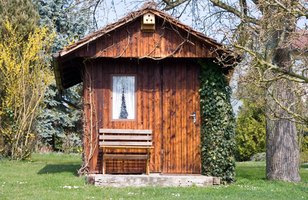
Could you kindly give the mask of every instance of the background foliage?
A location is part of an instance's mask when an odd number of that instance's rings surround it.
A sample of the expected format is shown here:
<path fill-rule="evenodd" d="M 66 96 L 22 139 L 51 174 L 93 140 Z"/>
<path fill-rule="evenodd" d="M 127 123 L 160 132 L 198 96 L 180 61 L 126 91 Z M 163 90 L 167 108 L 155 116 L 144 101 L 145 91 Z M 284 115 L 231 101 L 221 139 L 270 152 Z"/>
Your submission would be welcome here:
<path fill-rule="evenodd" d="M 246 101 L 244 99 L 243 105 L 240 110 L 238 114 L 237 120 L 236 135 L 235 140 L 236 138 L 236 152 L 235 156 L 238 161 L 247 161 L 251 159 L 254 154 L 258 153 L 265 152 L 265 140 L 266 136 L 265 121 L 265 115 L 262 109 L 252 102 Z"/>
<path fill-rule="evenodd" d="M 5 29 L 4 24 L 6 21 L 10 21 L 11 26 L 15 27 L 15 33 L 21 34 L 25 37 L 32 31 L 33 31 L 37 24 L 39 17 L 34 5 L 33 6 L 32 0 L 0 0 L 0 25 L 1 23 L 0 34 Z"/>
<path fill-rule="evenodd" d="M 80 137 L 83 130 L 81 120 L 81 113 L 80 109 L 73 108 L 61 100 L 56 87 L 54 84 L 51 84 L 45 94 L 44 102 L 46 107 L 42 111 L 38 117 L 36 123 L 36 130 L 39 134 L 40 138 L 40 146 L 48 145 L 53 150 L 59 150 L 65 152 L 80 152 L 81 142 Z M 70 101 L 78 102 L 78 106 L 81 106 L 81 102 L 79 93 L 80 87 L 75 87 L 69 90 L 73 92 L 69 93 Z"/>
<path fill-rule="evenodd" d="M 46 26 L 53 30 L 56 34 L 56 38 L 52 48 L 54 53 L 61 49 L 65 46 L 79 39 L 84 36 L 89 29 L 91 24 L 90 21 L 90 11 L 78 0 L 32 0 L 37 8 L 39 15 L 39 24 L 42 26 Z"/>
<path fill-rule="evenodd" d="M 202 125 L 201 128 L 201 148 L 202 170 L 202 174 L 222 177 L 223 181 L 231 182 L 235 180 L 235 161 L 234 156 L 235 142 L 234 138 L 235 134 L 234 130 L 235 126 L 235 119 L 230 101 L 231 93 L 231 89 L 228 85 L 226 78 L 222 72 L 221 67 L 214 63 L 211 62 L 201 63 L 200 92 L 200 100 Z"/>
<path fill-rule="evenodd" d="M 260 87 L 258 77 L 258 71 L 253 68 L 248 67 L 249 63 L 237 66 L 237 73 L 239 77 L 237 81 L 237 89 L 235 93 L 235 98 L 239 99 L 242 103 L 237 116 L 236 138 L 236 159 L 239 161 L 246 161 L 252 159 L 257 159 L 261 155 L 265 155 L 259 153 L 265 152 L 266 126 L 266 122 L 265 107 L 266 103 L 265 96 L 265 92 L 264 88 Z M 257 156 L 254 158 L 252 156 Z"/>
<path fill-rule="evenodd" d="M 80 95 L 82 88 L 80 85 L 66 90 L 64 94 L 60 94 L 59 95 L 54 81 L 49 87 L 45 95 L 44 103 L 46 104 L 46 108 L 40 114 L 37 120 L 36 129 L 40 136 L 42 146 L 48 145 L 53 150 L 58 150 L 66 152 L 75 152 L 80 150 L 81 146 L 82 123 L 81 110 L 81 101 L 82 99 Z M 55 32 L 56 36 L 52 51 L 55 53 L 70 43 L 83 37 L 90 27 L 89 18 L 89 12 L 78 0 L 33 0 L 37 8 L 40 17 L 39 24 L 42 26 L 46 26 Z M 63 101 L 63 99 L 72 103 L 80 108 L 75 108 L 70 106 Z"/>
<path fill-rule="evenodd" d="M 0 75 L 1 79 L 0 92 L 0 133 L 3 143 L 0 149 L 1 154 L 12 159 L 23 159 L 28 157 L 32 152 L 36 139 L 36 135 L 33 130 L 33 125 L 36 118 L 41 107 L 45 90 L 50 83 L 52 78 L 48 60 L 46 57 L 52 43 L 53 35 L 49 33 L 48 29 L 44 28 L 35 28 L 33 32 L 22 34 L 9 22 L 1 23 L 2 31 L 0 45 Z"/>
<path fill-rule="evenodd" d="M 1 54 L 1 86 L 2 108 L 10 106 L 15 108 L 8 108 L 1 113 L 1 127 L 2 135 L 0 138 L 0 145 L 15 143 L 15 150 L 21 151 L 26 145 L 20 141 L 29 142 L 31 137 L 31 145 L 25 154 L 29 155 L 36 140 L 38 137 L 40 146 L 48 146 L 53 150 L 61 150 L 66 152 L 77 151 L 81 145 L 80 136 L 82 131 L 81 124 L 81 109 L 74 109 L 62 100 L 64 99 L 73 103 L 81 107 L 80 86 L 67 90 L 63 95 L 58 95 L 51 73 L 52 68 L 51 63 L 51 55 L 71 42 L 78 39 L 83 36 L 90 27 L 89 16 L 90 10 L 86 7 L 87 1 L 82 2 L 77 0 L 0 0 L 0 12 L 1 16 L 0 23 L 1 45 L 7 48 L 2 48 Z M 17 93 L 22 91 L 4 83 L 4 77 L 10 77 L 16 85 L 20 79 L 19 75 L 13 76 L 14 73 L 25 73 L 21 70 L 28 69 L 34 75 L 28 76 L 24 76 L 23 82 L 26 93 L 23 101 L 30 106 L 28 110 L 21 107 L 15 102 L 8 104 L 4 99 L 9 89 L 12 93 L 11 97 L 16 99 L 23 96 Z M 28 135 L 25 140 L 16 141 L 16 136 L 12 140 L 17 128 L 21 128 L 19 119 L 17 115 L 26 113 L 30 110 L 32 118 L 24 118 L 28 124 L 22 126 L 25 130 L 17 134 L 18 137 L 23 134 Z M 38 100 L 35 106 L 35 112 L 30 109 L 32 99 L 36 98 L 38 94 Z M 1 148 L 1 151 L 11 155 L 13 150 L 9 148 Z M 52 47 L 52 51 L 47 51 L 47 40 Z M 11 28 L 8 32 L 5 22 L 9 22 Z M 10 68 L 16 72 L 8 71 L 6 66 L 15 66 Z M 49 79 L 47 88 L 46 83 L 41 78 Z M 41 71 L 36 70 L 37 65 L 41 65 Z M 37 56 L 35 61 L 33 55 Z"/>
<path fill-rule="evenodd" d="M 300 159 L 301 163 L 308 163 L 308 128 L 306 124 L 306 126 L 302 125 L 299 127 L 300 131 L 301 129 L 299 138 L 300 140 L 300 147 L 301 155 Z"/>

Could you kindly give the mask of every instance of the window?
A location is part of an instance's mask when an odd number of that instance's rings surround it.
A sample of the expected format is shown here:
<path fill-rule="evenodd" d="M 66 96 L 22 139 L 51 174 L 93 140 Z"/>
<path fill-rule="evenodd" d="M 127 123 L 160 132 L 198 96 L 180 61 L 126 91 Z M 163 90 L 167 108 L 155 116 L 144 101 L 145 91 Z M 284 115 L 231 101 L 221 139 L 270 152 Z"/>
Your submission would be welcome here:
<path fill-rule="evenodd" d="M 135 76 L 113 76 L 112 79 L 112 119 L 120 119 L 118 120 L 127 119 L 135 119 Z"/>

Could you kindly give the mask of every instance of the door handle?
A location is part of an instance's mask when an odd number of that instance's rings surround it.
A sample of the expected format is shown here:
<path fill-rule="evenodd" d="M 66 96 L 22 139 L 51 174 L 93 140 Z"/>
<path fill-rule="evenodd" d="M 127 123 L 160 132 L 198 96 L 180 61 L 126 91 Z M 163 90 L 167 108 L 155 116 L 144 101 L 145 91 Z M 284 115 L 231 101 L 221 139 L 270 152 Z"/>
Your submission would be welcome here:
<path fill-rule="evenodd" d="M 193 122 L 195 125 L 196 121 L 196 112 L 193 112 L 190 116 L 192 119 L 193 117 Z"/>

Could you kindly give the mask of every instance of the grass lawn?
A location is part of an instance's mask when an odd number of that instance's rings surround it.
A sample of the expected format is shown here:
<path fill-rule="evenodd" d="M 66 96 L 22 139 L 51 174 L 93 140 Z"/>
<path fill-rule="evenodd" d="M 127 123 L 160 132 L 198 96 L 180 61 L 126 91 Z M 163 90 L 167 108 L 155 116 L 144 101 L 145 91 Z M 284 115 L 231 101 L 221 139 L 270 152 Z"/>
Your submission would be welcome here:
<path fill-rule="evenodd" d="M 53 154 L 34 154 L 31 161 L 16 161 L 0 160 L 0 200 L 10 199 L 50 199 L 54 200 L 79 199 L 113 199 L 144 199 L 148 200 L 153 199 L 226 199 L 243 199 L 247 200 L 258 199 L 265 199 L 276 200 L 289 199 L 293 200 L 300 199 L 308 199 L 308 166 L 303 166 L 301 172 L 302 182 L 297 184 L 280 182 L 267 181 L 264 179 L 265 169 L 265 164 L 261 162 L 246 162 L 237 164 L 237 182 L 230 185 L 215 186 L 206 188 L 191 187 L 187 188 L 167 188 L 157 187 L 135 188 L 101 188 L 85 184 L 84 178 L 76 176 L 76 171 L 80 166 L 81 160 L 79 155 L 70 155 L 51 153 Z"/>

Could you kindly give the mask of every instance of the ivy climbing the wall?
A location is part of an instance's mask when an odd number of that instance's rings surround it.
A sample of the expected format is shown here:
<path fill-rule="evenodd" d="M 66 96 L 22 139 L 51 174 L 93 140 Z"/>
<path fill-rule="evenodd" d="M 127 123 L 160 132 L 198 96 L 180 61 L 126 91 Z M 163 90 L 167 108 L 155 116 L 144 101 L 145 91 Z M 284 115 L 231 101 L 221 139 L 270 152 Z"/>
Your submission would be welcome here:
<path fill-rule="evenodd" d="M 200 90 L 201 122 L 201 148 L 202 170 L 202 174 L 221 177 L 224 182 L 233 182 L 235 179 L 235 161 L 234 157 L 235 141 L 235 119 L 230 101 L 231 93 L 231 88 L 228 86 L 228 82 L 220 67 L 216 64 L 211 62 L 201 63 Z"/>

